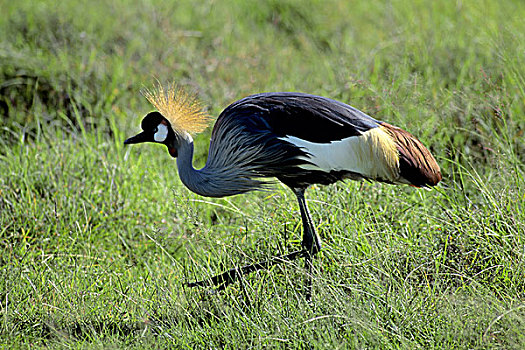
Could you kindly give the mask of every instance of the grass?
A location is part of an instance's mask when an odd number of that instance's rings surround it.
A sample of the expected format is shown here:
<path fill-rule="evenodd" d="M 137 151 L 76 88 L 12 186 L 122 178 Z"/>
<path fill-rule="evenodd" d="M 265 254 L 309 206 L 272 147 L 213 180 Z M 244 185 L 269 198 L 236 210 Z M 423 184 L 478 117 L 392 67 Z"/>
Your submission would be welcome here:
<path fill-rule="evenodd" d="M 525 141 L 524 3 L 513 1 L 414 2 L 405 0 L 360 2 L 330 1 L 205 2 L 92 1 L 42 2 L 23 1 L 0 2 L 5 15 L 0 18 L 0 284 L 0 344 L 8 348 L 242 348 L 517 349 L 525 347 Z M 441 185 L 432 192 L 378 184 L 348 182 L 326 187 L 314 186 L 307 194 L 316 226 L 325 244 L 315 263 L 313 303 L 305 303 L 299 287 L 305 274 L 301 261 L 251 275 L 221 293 L 183 287 L 183 283 L 294 249 L 300 244 L 301 229 L 293 193 L 278 184 L 272 191 L 220 199 L 202 198 L 183 188 L 165 149 L 156 146 L 124 147 L 122 141 L 139 129 L 140 117 L 152 109 L 138 91 L 155 80 L 175 81 L 196 92 L 214 116 L 237 98 L 261 91 L 303 91 L 332 97 L 349 103 L 379 119 L 403 127 L 419 137 L 436 155 L 445 176 Z M 196 137 L 196 165 L 204 165 L 210 130 Z"/>

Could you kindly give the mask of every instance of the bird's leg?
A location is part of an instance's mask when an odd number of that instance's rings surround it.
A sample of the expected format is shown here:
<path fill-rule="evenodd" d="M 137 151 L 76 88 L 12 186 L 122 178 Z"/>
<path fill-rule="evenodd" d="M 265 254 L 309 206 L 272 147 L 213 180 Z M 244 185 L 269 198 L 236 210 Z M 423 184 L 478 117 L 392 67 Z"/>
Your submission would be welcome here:
<path fill-rule="evenodd" d="M 217 290 L 222 290 L 232 283 L 239 279 L 240 277 L 262 269 L 267 269 L 272 266 L 278 264 L 288 261 L 292 261 L 298 258 L 305 257 L 307 252 L 304 250 L 299 250 L 291 253 L 279 256 L 273 257 L 267 260 L 238 268 L 233 268 L 225 272 L 215 276 L 207 280 L 205 280 L 188 283 L 187 286 L 191 287 L 200 286 L 212 286 L 210 285 L 218 286 Z"/>
<path fill-rule="evenodd" d="M 305 284 L 305 297 L 307 301 L 311 300 L 312 290 L 312 273 L 313 267 L 312 258 L 322 249 L 320 238 L 316 231 L 311 218 L 304 195 L 305 191 L 305 188 L 293 189 L 297 197 L 299 204 L 303 226 L 303 236 L 302 245 L 305 252 L 305 266 L 307 274 Z"/>
<path fill-rule="evenodd" d="M 303 238 L 302 245 L 305 250 L 312 256 L 318 253 L 322 248 L 321 244 L 321 240 L 314 227 L 306 202 L 304 195 L 306 189 L 293 189 L 297 197 L 299 204 L 303 226 Z"/>
<path fill-rule="evenodd" d="M 253 264 L 244 266 L 239 268 L 234 268 L 215 276 L 207 280 L 192 282 L 186 285 L 190 287 L 201 286 L 218 286 L 217 290 L 222 290 L 232 283 L 239 279 L 240 277 L 262 269 L 267 269 L 272 266 L 278 264 L 288 261 L 292 261 L 305 256 L 305 265 L 307 270 L 307 274 L 305 284 L 305 299 L 311 300 L 312 279 L 311 281 L 312 265 L 312 257 L 321 250 L 321 241 L 313 225 L 306 203 L 304 196 L 305 188 L 301 189 L 293 189 L 297 197 L 299 204 L 303 226 L 303 233 L 302 250 L 296 251 L 291 253 L 270 258 L 270 259 Z"/>

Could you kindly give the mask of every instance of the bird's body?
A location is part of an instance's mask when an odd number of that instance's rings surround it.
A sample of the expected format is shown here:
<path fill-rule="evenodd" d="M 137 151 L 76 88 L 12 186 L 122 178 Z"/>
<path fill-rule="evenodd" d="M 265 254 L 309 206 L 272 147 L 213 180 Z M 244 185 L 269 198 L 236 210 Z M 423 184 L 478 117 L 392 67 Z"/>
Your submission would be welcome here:
<path fill-rule="evenodd" d="M 203 171 L 210 171 L 218 176 L 239 171 L 240 177 L 246 180 L 247 190 L 258 189 L 262 183 L 252 180 L 264 177 L 275 177 L 292 188 L 307 186 L 314 183 L 330 184 L 343 179 L 366 179 L 396 184 L 410 184 L 418 187 L 435 185 L 440 179 L 439 167 L 426 148 L 414 137 L 400 129 L 374 119 L 349 105 L 322 97 L 297 93 L 266 93 L 249 96 L 232 104 L 220 114 L 212 132 L 208 160 Z"/>
<path fill-rule="evenodd" d="M 193 141 L 189 133 L 177 127 L 178 121 L 166 119 L 162 114 L 171 113 L 163 106 L 170 103 L 162 89 L 150 99 L 161 113 L 152 112 L 142 121 L 144 132 L 125 142 L 130 143 L 149 141 L 164 143 L 172 156 L 176 157 L 180 179 L 189 189 L 202 196 L 221 197 L 266 188 L 271 178 L 275 178 L 290 187 L 297 194 L 304 228 L 303 250 L 281 257 L 290 260 L 303 255 L 308 260 L 321 249 L 320 240 L 311 221 L 304 197 L 305 189 L 312 184 L 330 184 L 340 180 L 349 179 L 355 180 L 364 179 L 394 184 L 408 184 L 418 187 L 435 186 L 441 179 L 440 169 L 430 152 L 413 136 L 401 129 L 375 119 L 344 103 L 323 97 L 299 93 L 266 93 L 249 96 L 230 105 L 218 117 L 212 132 L 206 165 L 198 171 L 192 167 Z M 215 277 L 214 284 L 235 279 L 237 275 L 268 266 L 257 267 L 255 263 L 244 270 L 235 269 Z M 148 128 L 151 135 L 146 139 Z"/>

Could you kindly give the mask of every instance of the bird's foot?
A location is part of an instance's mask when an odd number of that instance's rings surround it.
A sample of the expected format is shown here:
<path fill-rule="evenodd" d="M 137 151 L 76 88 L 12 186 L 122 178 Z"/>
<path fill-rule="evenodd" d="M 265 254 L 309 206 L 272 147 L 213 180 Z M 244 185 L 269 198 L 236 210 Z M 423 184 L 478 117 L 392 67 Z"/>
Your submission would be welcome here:
<path fill-rule="evenodd" d="M 267 269 L 272 266 L 278 264 L 288 261 L 292 261 L 299 258 L 309 255 L 306 250 L 300 250 L 284 255 L 273 257 L 267 260 L 238 268 L 233 268 L 209 279 L 187 283 L 186 286 L 190 287 L 205 286 L 217 286 L 216 290 L 219 291 L 223 290 L 231 284 L 239 279 L 243 276 L 262 269 Z"/>
<path fill-rule="evenodd" d="M 190 288 L 199 286 L 204 287 L 211 287 L 215 286 L 217 291 L 223 290 L 229 285 L 239 279 L 243 274 L 243 270 L 246 266 L 242 268 L 234 268 L 213 277 L 209 279 L 187 283 L 186 286 L 190 287 Z"/>

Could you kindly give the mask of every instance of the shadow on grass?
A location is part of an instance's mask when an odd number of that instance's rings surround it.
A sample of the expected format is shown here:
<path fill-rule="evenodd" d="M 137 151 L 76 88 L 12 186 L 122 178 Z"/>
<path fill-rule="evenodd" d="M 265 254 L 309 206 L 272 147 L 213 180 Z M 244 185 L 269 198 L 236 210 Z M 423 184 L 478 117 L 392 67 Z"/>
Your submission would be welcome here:
<path fill-rule="evenodd" d="M 166 335 L 166 330 L 185 328 L 206 327 L 223 317 L 228 317 L 221 309 L 213 296 L 218 295 L 207 291 L 201 291 L 198 298 L 192 300 L 195 305 L 190 309 L 186 309 L 182 315 L 174 309 L 172 314 L 163 313 L 156 315 L 150 315 L 139 321 L 107 319 L 87 319 L 76 321 L 59 320 L 48 317 L 25 319 L 16 319 L 12 321 L 11 335 L 19 336 L 27 340 L 33 339 L 48 343 L 67 341 L 84 341 L 91 342 L 102 339 L 115 338 L 120 341 L 127 342 L 133 342 L 145 336 L 154 337 Z M 250 302 L 245 300 L 241 297 L 245 309 L 250 306 Z"/>
<path fill-rule="evenodd" d="M 15 333 L 19 333 L 34 338 L 50 341 L 54 339 L 65 339 L 88 340 L 105 336 L 114 336 L 124 339 L 141 333 L 147 330 L 150 325 L 155 323 L 155 321 L 132 322 L 121 321 L 123 322 L 107 321 L 83 321 L 66 324 L 60 324 L 51 320 L 44 321 L 38 320 L 15 320 L 14 325 Z"/>

